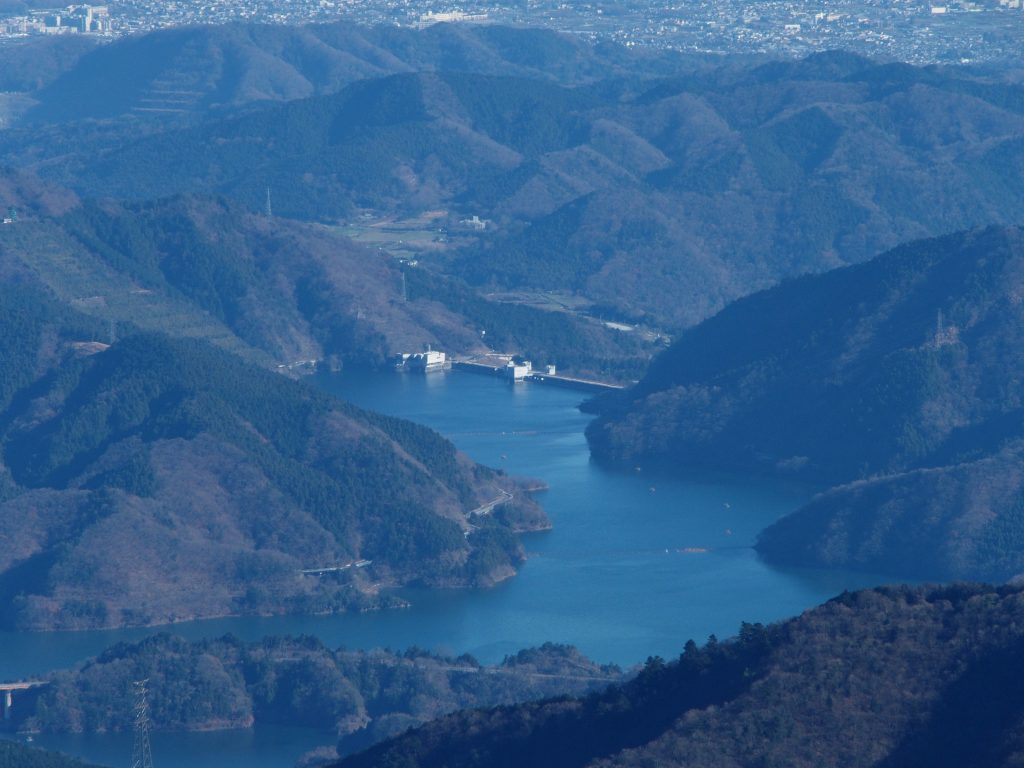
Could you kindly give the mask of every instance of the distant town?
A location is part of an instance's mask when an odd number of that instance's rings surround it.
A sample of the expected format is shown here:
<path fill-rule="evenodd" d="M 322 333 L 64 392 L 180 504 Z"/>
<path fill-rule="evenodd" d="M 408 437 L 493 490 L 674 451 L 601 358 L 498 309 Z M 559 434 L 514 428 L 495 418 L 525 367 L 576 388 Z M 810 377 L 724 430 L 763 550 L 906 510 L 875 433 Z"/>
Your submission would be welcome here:
<path fill-rule="evenodd" d="M 742 53 L 797 56 L 820 50 L 840 49 L 917 64 L 1018 61 L 1024 58 L 1024 11 L 1021 0 L 989 0 L 948 2 L 938 0 L 693 0 L 685 3 L 601 2 L 579 3 L 524 0 L 506 3 L 438 3 L 425 0 L 127 0 L 100 6 L 80 5 L 36 10 L 0 19 L 0 40 L 15 40 L 34 35 L 83 34 L 109 38 L 179 25 L 242 22 L 290 24 L 344 20 L 365 24 L 422 27 L 437 23 L 492 23 L 541 25 L 594 40 L 610 40 L 629 46 L 646 46 L 698 53 Z"/>

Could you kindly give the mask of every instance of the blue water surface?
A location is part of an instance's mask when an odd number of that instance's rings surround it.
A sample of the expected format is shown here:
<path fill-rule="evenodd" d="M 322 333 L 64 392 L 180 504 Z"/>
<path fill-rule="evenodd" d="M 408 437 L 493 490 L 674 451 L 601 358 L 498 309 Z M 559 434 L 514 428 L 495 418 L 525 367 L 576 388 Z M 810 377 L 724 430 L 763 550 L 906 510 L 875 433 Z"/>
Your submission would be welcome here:
<path fill-rule="evenodd" d="M 135 640 L 157 631 L 169 631 L 192 639 L 232 633 L 247 640 L 270 634 L 312 634 L 332 646 L 405 648 L 413 645 L 454 654 L 471 653 L 484 662 L 494 662 L 519 649 L 549 641 L 574 644 L 596 660 L 629 666 L 655 654 L 671 659 L 689 639 L 733 636 L 742 620 L 768 622 L 792 616 L 843 591 L 883 583 L 884 577 L 851 572 L 782 570 L 765 565 L 751 547 L 759 530 L 810 498 L 810 489 L 740 477 L 697 474 L 669 479 L 638 469 L 628 472 L 605 471 L 591 461 L 583 432 L 589 418 L 578 409 L 583 393 L 533 382 L 511 385 L 499 379 L 460 371 L 422 375 L 387 373 L 320 376 L 313 383 L 366 408 L 418 421 L 440 431 L 473 459 L 516 475 L 542 480 L 549 489 L 536 495 L 554 524 L 552 531 L 524 536 L 528 559 L 517 576 L 489 590 L 403 591 L 412 608 L 357 615 L 238 618 L 191 622 L 166 628 L 74 633 L 0 633 L 0 679 L 22 678 L 76 662 L 120 640 Z M 156 738 L 160 768 L 237 764 L 258 768 L 285 767 L 317 743 L 331 743 L 330 735 L 302 729 L 259 729 L 247 731 Z M 129 745 L 122 736 L 39 737 L 38 743 L 112 765 Z"/>

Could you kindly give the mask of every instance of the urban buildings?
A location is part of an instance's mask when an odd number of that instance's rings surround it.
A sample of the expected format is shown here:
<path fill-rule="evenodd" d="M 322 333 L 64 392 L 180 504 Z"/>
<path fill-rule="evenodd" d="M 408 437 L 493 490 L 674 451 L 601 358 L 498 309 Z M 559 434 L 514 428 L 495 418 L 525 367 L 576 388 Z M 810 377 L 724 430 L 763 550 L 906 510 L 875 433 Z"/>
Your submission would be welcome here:
<path fill-rule="evenodd" d="M 345 20 L 362 24 L 421 28 L 440 23 L 493 23 L 543 26 L 593 40 L 609 40 L 628 46 L 645 46 L 696 53 L 739 53 L 797 57 L 821 50 L 839 49 L 916 64 L 1003 61 L 1018 62 L 1024 58 L 1024 0 L 828 0 L 693 0 L 658 3 L 629 1 L 553 2 L 546 0 L 509 0 L 505 2 L 437 2 L 430 0 L 120 0 L 101 6 L 80 5 L 33 12 L 0 20 L 0 41 L 32 35 L 87 34 L 110 37 L 179 25 L 245 22 L 292 24 Z"/>

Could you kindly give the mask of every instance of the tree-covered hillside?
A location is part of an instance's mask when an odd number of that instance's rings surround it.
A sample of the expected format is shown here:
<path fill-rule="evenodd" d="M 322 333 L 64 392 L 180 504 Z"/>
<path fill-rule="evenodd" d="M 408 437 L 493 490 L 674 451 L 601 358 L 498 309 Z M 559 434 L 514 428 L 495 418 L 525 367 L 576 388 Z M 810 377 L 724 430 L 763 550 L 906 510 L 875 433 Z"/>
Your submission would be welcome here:
<path fill-rule="evenodd" d="M 1021 297 L 1024 293 L 1024 236 L 1019 228 L 995 228 L 909 244 L 865 264 L 797 280 L 739 301 L 685 334 L 653 363 L 646 377 L 632 390 L 597 405 L 602 414 L 587 429 L 594 455 L 605 462 L 671 468 L 699 465 L 796 476 L 821 485 L 862 481 L 822 496 L 805 510 L 777 525 L 762 541 L 762 551 L 776 561 L 855 566 L 928 578 L 1008 578 L 1024 570 L 1019 541 L 1024 532 L 1018 511 L 1020 493 L 1021 383 L 1024 370 Z"/>
<path fill-rule="evenodd" d="M 22 697 L 11 724 L 18 730 L 54 733 L 132 731 L 132 680 L 147 679 L 152 729 L 173 731 L 245 728 L 255 725 L 289 725 L 333 730 L 344 743 L 372 743 L 460 708 L 504 705 L 555 695 L 581 695 L 624 678 L 618 667 L 597 665 L 569 647 L 550 645 L 519 652 L 498 665 L 483 666 L 470 656 L 450 658 L 415 649 L 404 652 L 329 650 L 315 639 L 268 637 L 257 643 L 245 643 L 231 637 L 190 643 L 168 635 L 158 635 L 140 642 L 113 646 L 98 656 L 47 676 L 50 684 Z"/>
<path fill-rule="evenodd" d="M 110 332 L 133 328 L 203 339 L 269 367 L 305 360 L 374 365 L 382 363 L 388 354 L 437 342 L 440 333 L 448 343 L 473 339 L 472 333 L 458 329 L 458 319 L 442 311 L 429 313 L 400 302 L 401 277 L 394 261 L 333 233 L 309 226 L 258 217 L 222 200 L 182 197 L 127 206 L 109 202 L 82 201 L 60 216 L 26 215 L 0 233 L 0 263 L 55 295 L 57 299 L 109 327 L 101 337 L 109 342 Z"/>
<path fill-rule="evenodd" d="M 1019 437 L 988 456 L 956 464 L 915 470 L 863 480 L 831 489 L 769 527 L 760 534 L 756 549 L 774 563 L 819 567 L 852 567 L 915 579 L 941 579 L 974 578 L 1001 581 L 1024 573 L 1024 458 Z"/>
<path fill-rule="evenodd" d="M 81 58 L 103 43 L 92 36 L 65 35 L 61 36 L 35 36 L 19 39 L 8 38 L 5 44 L 0 47 L 0 90 L 7 93 L 31 93 L 40 91 L 64 73 L 72 70 Z"/>
<path fill-rule="evenodd" d="M 61 306 L 46 293 L 20 275 L 12 275 L 0 295 L 0 357 L 0 408 L 5 408 L 16 393 L 62 359 L 68 351 L 76 351 L 72 345 L 77 341 L 88 340 L 103 329 L 101 323 Z"/>
<path fill-rule="evenodd" d="M 90 766 L 76 759 L 60 754 L 36 749 L 9 741 L 0 740 L 0 768 L 91 768 Z"/>
<path fill-rule="evenodd" d="M 792 281 L 740 301 L 683 335 L 653 363 L 645 378 L 617 402 L 609 402 L 589 432 L 597 456 L 629 465 L 638 460 L 675 465 L 699 461 L 772 471 L 790 471 L 813 479 L 835 482 L 980 455 L 1015 433 L 1014 413 L 1019 407 L 1018 378 L 1024 363 L 1020 296 L 1024 294 L 1024 233 L 1018 228 L 996 228 L 908 244 L 863 265 Z"/>
<path fill-rule="evenodd" d="M 121 116 L 122 104 L 100 121 L 26 128 L 5 133 L 2 151 L 85 194 L 149 199 L 179 192 L 227 194 L 255 211 L 263 206 L 266 186 L 273 187 L 276 210 L 290 217 L 334 222 L 356 220 L 365 212 L 404 218 L 440 211 L 449 230 L 474 214 L 491 222 L 483 232 L 467 231 L 434 265 L 479 287 L 556 290 L 578 294 L 623 314 L 672 331 L 710 316 L 729 301 L 792 276 L 859 262 L 907 240 L 988 224 L 1013 224 L 1024 197 L 1019 179 L 1024 157 L 1024 90 L 1019 83 L 974 70 L 882 64 L 844 53 L 819 54 L 794 63 L 654 56 L 606 47 L 592 48 L 545 32 L 493 28 L 479 31 L 366 32 L 337 38 L 337 49 L 316 49 L 348 72 L 336 91 L 322 86 L 276 87 L 270 75 L 235 85 L 211 100 L 225 105 L 249 87 L 288 101 L 223 114 L 210 103 L 198 104 L 184 127 L 155 126 Z M 175 30 L 113 45 L 89 56 L 51 88 L 86 76 L 95 82 L 127 52 L 216 81 L 216 51 L 267 39 L 267 52 L 245 60 L 288 58 L 278 30 L 240 27 L 226 30 Z M 122 67 L 126 77 L 150 78 L 144 67 Z M 373 67 L 365 64 L 372 49 L 382 56 Z M 303 31 L 307 43 L 326 30 Z M 173 63 L 187 53 L 192 69 Z M 289 83 L 288 67 L 271 69 Z M 384 55 L 400 49 L 398 66 Z"/>
<path fill-rule="evenodd" d="M 108 348 L 89 344 L 89 356 L 67 359 L 18 391 L 0 418 L 0 433 L 8 490 L 0 511 L 0 529 L 7 544 L 0 556 L 0 591 L 5 625 L 48 629 L 157 623 L 232 613 L 331 611 L 377 604 L 378 587 L 415 581 L 434 585 L 485 584 L 512 574 L 522 555 L 513 531 L 545 525 L 543 517 L 507 478 L 471 463 L 435 432 L 404 421 L 366 413 L 297 382 L 253 366 L 202 343 L 144 334 L 131 336 Z M 475 529 L 466 520 L 467 511 L 505 490 L 516 493 L 516 501 Z M 351 565 L 363 559 L 373 563 L 365 569 Z"/>
<path fill-rule="evenodd" d="M 72 65 L 91 46 L 68 38 L 33 47 L 37 73 L 33 79 L 22 73 L 28 68 L 27 55 L 7 52 L 9 90 L 31 91 L 39 102 L 26 118 L 34 124 L 127 116 L 157 123 L 188 121 L 209 112 L 226 113 L 260 102 L 284 101 L 335 92 L 356 81 L 405 72 L 445 70 L 526 77 L 568 83 L 590 82 L 613 75 L 666 74 L 681 66 L 683 57 L 670 52 L 630 54 L 623 47 L 606 45 L 599 48 L 549 30 L 491 26 L 435 25 L 421 31 L 395 26 L 365 27 L 345 22 L 299 26 L 237 24 L 181 27 L 125 38 L 101 47 Z M 178 91 L 167 104 L 161 104 L 171 83 Z M 690 57 L 686 70 L 701 66 L 700 57 Z"/>
<path fill-rule="evenodd" d="M 1024 643 L 1020 620 L 1024 599 L 1019 589 L 956 585 L 940 589 L 886 588 L 843 595 L 795 619 L 774 626 L 743 625 L 738 638 L 724 643 L 711 639 L 702 649 L 690 642 L 677 661 L 650 660 L 635 680 L 580 699 L 564 698 L 490 710 L 456 713 L 339 762 L 341 768 L 517 768 L 526 764 L 538 768 L 674 768 L 761 766 L 871 768 L 918 765 L 987 768 L 1017 765 L 1024 755 L 1024 699 L 1018 681 L 1024 669 Z"/>
<path fill-rule="evenodd" d="M 632 380 L 639 376 L 656 345 L 570 314 L 487 300 L 457 279 L 446 278 L 425 265 L 404 265 L 388 252 L 354 243 L 338 229 L 252 214 L 226 199 L 183 196 L 134 204 L 82 200 L 20 172 L 0 173 L 0 204 L 6 198 L 20 213 L 17 223 L 0 229 L 0 280 L 15 279 L 54 295 L 61 303 L 95 319 L 102 328 L 94 338 L 107 341 L 134 328 L 207 341 L 267 367 L 321 360 L 329 368 L 347 365 L 379 367 L 394 353 L 419 351 L 427 345 L 463 355 L 487 350 L 480 331 L 490 334 L 491 345 L 586 375 Z"/>

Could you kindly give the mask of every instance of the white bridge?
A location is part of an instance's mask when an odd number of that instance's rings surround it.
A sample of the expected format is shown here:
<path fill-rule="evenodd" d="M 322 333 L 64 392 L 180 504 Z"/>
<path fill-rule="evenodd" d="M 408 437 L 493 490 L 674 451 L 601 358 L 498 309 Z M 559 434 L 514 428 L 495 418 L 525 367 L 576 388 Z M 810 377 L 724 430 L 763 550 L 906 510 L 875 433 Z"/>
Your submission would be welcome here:
<path fill-rule="evenodd" d="M 351 568 L 363 568 L 373 563 L 372 560 L 363 559 L 343 564 L 318 568 L 303 569 L 299 572 L 304 575 L 323 575 L 329 573 L 339 572 L 347 570 Z"/>
<path fill-rule="evenodd" d="M 500 495 L 472 510 L 467 513 L 467 518 L 491 514 L 497 506 L 507 503 L 513 499 L 513 495 L 505 490 L 498 489 Z"/>

